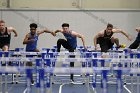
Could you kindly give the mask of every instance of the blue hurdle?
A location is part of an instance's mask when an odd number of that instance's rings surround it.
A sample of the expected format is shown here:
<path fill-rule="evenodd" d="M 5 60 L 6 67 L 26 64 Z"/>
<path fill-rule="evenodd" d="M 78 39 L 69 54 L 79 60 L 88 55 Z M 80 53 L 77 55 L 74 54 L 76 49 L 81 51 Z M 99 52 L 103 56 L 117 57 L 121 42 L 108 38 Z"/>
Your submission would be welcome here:
<path fill-rule="evenodd" d="M 117 79 L 116 81 L 118 85 L 117 84 L 117 89 L 116 93 L 122 93 L 122 85 L 124 85 L 120 82 L 122 81 L 123 69 L 119 68 L 121 69 L 116 70 L 115 67 L 113 67 L 108 70 L 105 69 L 105 63 L 107 60 L 111 60 L 111 58 L 96 58 L 97 56 L 97 54 L 95 53 L 84 52 L 82 55 L 83 58 L 75 59 L 76 58 L 72 59 L 66 58 L 63 60 L 61 61 L 68 61 L 69 59 L 69 63 L 71 61 L 81 61 L 85 64 L 81 67 L 84 68 L 89 68 L 94 67 L 98 68 L 102 68 L 104 69 L 100 70 L 102 78 L 101 83 L 103 93 L 107 93 L 108 92 L 107 87 L 107 76 L 111 69 L 117 73 Z M 47 72 L 44 67 L 46 67 L 42 63 L 46 62 L 47 67 L 55 68 L 55 64 L 59 59 L 56 57 L 60 54 L 58 53 L 54 53 L 54 51 L 52 52 L 47 52 L 43 54 L 44 53 L 36 53 L 43 56 L 41 57 L 43 58 L 34 58 L 36 62 L 36 66 L 35 70 L 37 75 L 36 78 L 36 85 L 39 84 L 38 87 L 38 93 L 44 93 L 42 92 L 47 91 L 43 88 L 46 87 L 49 89 L 52 87 L 51 84 L 52 83 L 51 78 L 51 74 L 54 72 Z M 28 81 L 29 81 L 27 87 L 28 85 L 27 92 L 28 93 L 30 93 L 30 86 L 29 82 L 30 78 L 30 76 L 29 74 L 34 70 L 31 70 L 27 68 L 27 72 L 29 71 L 29 73 L 27 73 L 26 74 L 28 78 L 27 82 Z M 97 75 L 98 71 L 96 71 L 93 73 L 91 74 L 95 75 L 95 77 L 91 77 L 93 78 L 93 80 L 92 84 L 95 89 L 96 87 L 96 73 Z M 133 53 L 135 54 L 130 54 L 130 58 L 132 57 L 137 57 L 138 58 L 140 56 L 139 53 Z M 131 60 L 128 58 L 116 58 L 120 61 L 118 63 L 122 61 L 123 61 L 127 60 L 125 61 Z M 121 65 L 117 67 L 127 67 L 126 63 L 125 65 L 124 63 Z M 98 67 L 98 66 L 97 62 L 101 62 L 101 67 Z M 136 63 L 136 67 L 137 65 L 139 68 L 139 64 L 140 62 L 136 62 L 134 64 Z M 12 57 L 9 57 L 6 59 L 6 56 L 5 59 L 6 60 L 7 60 L 11 58 L 12 61 Z M 44 79 L 46 82 L 47 80 L 46 84 L 43 84 Z M 87 72 L 87 77 L 91 73 Z M 28 58 L 26 59 L 33 60 L 33 58 L 32 58 Z M 4 60 L 4 58 L 0 58 L 1 61 Z M 22 52 L 21 54 L 27 54 L 23 52 Z M 131 67 L 135 66 L 131 64 Z M 28 53 L 29 55 L 33 53 Z M 18 61 L 20 60 L 17 57 Z M 136 61 L 135 60 L 134 58 L 132 60 Z M 139 76 L 139 74 L 136 75 Z M 139 92 L 138 88 L 137 89 Z M 7 65 L 7 62 L 6 63 Z M 41 82 L 38 82 L 39 81 Z"/>

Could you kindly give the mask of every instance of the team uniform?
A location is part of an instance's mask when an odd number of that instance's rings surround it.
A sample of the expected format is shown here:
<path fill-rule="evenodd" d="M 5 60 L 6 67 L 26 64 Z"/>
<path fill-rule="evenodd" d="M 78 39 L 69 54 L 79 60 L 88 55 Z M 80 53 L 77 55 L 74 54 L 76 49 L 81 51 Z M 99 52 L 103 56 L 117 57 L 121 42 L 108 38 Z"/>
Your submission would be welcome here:
<path fill-rule="evenodd" d="M 34 51 L 37 47 L 38 35 L 36 33 L 33 37 L 30 32 L 29 35 L 30 35 L 28 39 L 31 40 L 29 39 L 33 39 L 35 41 L 33 42 L 27 43 L 26 47 L 26 51 L 29 52 L 34 52 Z"/>
<path fill-rule="evenodd" d="M 57 52 L 60 52 L 61 44 L 64 48 L 68 49 L 69 52 L 74 52 L 75 48 L 76 50 L 77 44 L 77 37 L 72 35 L 71 33 L 72 33 L 71 29 L 69 32 L 65 33 L 62 34 L 65 36 L 66 40 L 64 39 L 59 39 L 57 43 Z M 74 67 L 74 62 L 70 62 L 70 67 Z M 73 78 L 73 74 L 71 74 L 70 78 L 73 82 L 74 81 Z M 68 57 L 72 58 L 75 58 L 75 55 L 71 55 Z"/>
<path fill-rule="evenodd" d="M 101 52 L 107 52 L 107 50 L 109 50 L 111 48 L 113 48 L 111 47 L 115 44 L 111 42 L 111 38 L 113 34 L 113 33 L 112 31 L 110 35 L 107 35 L 106 30 L 104 32 L 104 36 L 102 37 L 98 37 L 97 40 L 97 44 L 99 44 L 101 49 Z"/>
<path fill-rule="evenodd" d="M 31 42 L 27 43 L 26 48 L 26 52 L 35 52 L 35 50 L 37 47 L 38 35 L 36 33 L 33 37 L 30 32 L 29 35 L 29 39 L 28 37 L 29 40 L 32 39 L 35 41 L 33 42 Z M 27 62 L 26 65 L 28 66 L 32 66 L 32 62 Z M 34 82 L 32 74 L 31 75 L 31 82 L 33 85 Z M 33 55 L 27 55 L 29 56 L 25 56 L 28 57 L 33 57 Z"/>
<path fill-rule="evenodd" d="M 8 34 L 8 31 L 6 26 L 5 31 L 3 34 L 0 32 L 0 48 L 2 48 L 6 45 L 9 47 L 10 46 L 11 34 Z"/>
<path fill-rule="evenodd" d="M 66 40 L 64 39 L 59 39 L 57 43 L 57 51 L 60 52 L 61 45 L 65 48 L 69 50 L 69 52 L 74 52 L 75 48 L 76 50 L 77 44 L 77 37 L 72 35 L 71 36 L 72 31 L 67 32 L 69 33 L 63 33 L 64 37 L 65 35 Z"/>

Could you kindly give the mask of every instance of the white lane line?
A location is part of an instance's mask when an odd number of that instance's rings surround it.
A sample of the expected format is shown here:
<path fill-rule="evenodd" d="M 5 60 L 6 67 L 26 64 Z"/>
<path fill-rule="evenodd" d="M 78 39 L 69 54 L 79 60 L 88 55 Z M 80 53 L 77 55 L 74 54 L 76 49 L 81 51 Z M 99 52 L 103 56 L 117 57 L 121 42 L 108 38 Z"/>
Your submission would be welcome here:
<path fill-rule="evenodd" d="M 60 85 L 59 89 L 59 93 L 62 93 L 62 87 L 66 84 L 61 84 L 63 85 Z"/>
<path fill-rule="evenodd" d="M 28 88 L 26 88 L 23 93 L 26 93 L 27 89 Z"/>
<path fill-rule="evenodd" d="M 122 86 L 124 87 L 124 90 L 125 88 L 128 93 L 133 93 L 125 86 L 127 85 Z"/>
<path fill-rule="evenodd" d="M 97 93 L 94 87 L 92 87 L 92 88 L 94 92 L 95 93 Z"/>

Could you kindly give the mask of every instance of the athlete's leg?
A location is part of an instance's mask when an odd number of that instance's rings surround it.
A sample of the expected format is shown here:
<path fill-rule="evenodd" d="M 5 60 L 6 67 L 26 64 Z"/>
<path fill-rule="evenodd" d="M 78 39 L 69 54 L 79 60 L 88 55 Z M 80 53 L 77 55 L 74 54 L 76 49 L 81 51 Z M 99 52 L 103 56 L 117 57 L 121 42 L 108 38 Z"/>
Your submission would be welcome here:
<path fill-rule="evenodd" d="M 119 41 L 119 39 L 114 37 L 112 37 L 111 40 L 112 43 L 115 43 L 118 48 L 120 46 Z"/>
<path fill-rule="evenodd" d="M 71 75 L 70 73 L 70 78 L 73 82 L 74 81 L 73 74 L 74 76 L 73 72 Z M 71 48 L 67 50 L 69 50 L 69 52 L 74 52 L 75 49 Z M 70 67 L 74 67 L 74 62 L 70 62 Z M 75 55 L 71 55 L 68 57 L 72 58 L 75 58 Z"/>
<path fill-rule="evenodd" d="M 140 41 L 136 40 L 128 47 L 131 49 L 137 49 L 140 43 Z"/>
<path fill-rule="evenodd" d="M 67 41 L 64 39 L 59 39 L 57 42 L 57 52 L 60 52 L 61 46 L 61 44 L 64 48 L 66 45 Z"/>
<path fill-rule="evenodd" d="M 3 51 L 8 51 L 9 49 L 9 45 L 4 45 L 2 48 Z"/>
<path fill-rule="evenodd" d="M 68 42 L 64 39 L 59 39 L 57 42 L 57 52 L 60 52 L 61 46 L 61 45 L 65 48 L 69 50 L 72 49 L 72 48 Z"/>

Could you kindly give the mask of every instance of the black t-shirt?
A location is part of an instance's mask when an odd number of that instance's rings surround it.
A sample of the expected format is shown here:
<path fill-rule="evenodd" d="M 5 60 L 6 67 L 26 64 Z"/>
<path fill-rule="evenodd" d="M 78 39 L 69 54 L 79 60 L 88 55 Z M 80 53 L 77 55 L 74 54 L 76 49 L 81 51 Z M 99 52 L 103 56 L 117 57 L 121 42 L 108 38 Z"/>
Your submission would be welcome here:
<path fill-rule="evenodd" d="M 11 36 L 11 34 L 8 34 L 7 27 L 5 29 L 5 33 L 2 34 L 0 31 L 0 44 L 10 44 Z"/>

